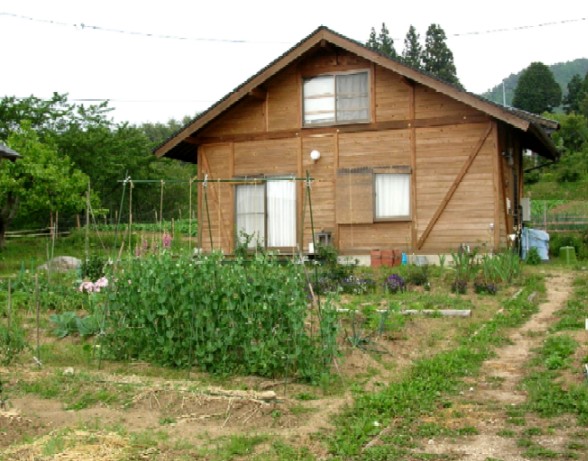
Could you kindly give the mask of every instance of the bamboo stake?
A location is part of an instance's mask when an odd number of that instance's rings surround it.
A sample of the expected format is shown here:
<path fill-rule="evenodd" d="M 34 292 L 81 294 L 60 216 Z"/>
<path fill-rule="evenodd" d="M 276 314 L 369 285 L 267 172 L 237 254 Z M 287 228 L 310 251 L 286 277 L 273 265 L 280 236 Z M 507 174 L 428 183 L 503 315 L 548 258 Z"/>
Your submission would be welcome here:
<path fill-rule="evenodd" d="M 160 195 L 160 214 L 159 212 L 160 222 L 161 231 L 163 234 L 163 200 L 164 186 L 164 182 L 165 181 L 161 180 Z"/>
<path fill-rule="evenodd" d="M 36 316 L 36 354 L 37 362 L 40 366 L 41 363 L 40 350 L 40 308 L 39 289 L 38 274 L 35 274 L 35 294 Z"/>
<path fill-rule="evenodd" d="M 7 308 L 7 343 L 10 344 L 11 329 L 12 315 L 12 308 L 11 287 L 11 280 L 9 277 L 8 282 L 8 287 Z"/>
<path fill-rule="evenodd" d="M 129 244 L 128 242 L 129 250 L 129 255 L 132 251 L 132 226 L 133 222 L 132 211 L 132 198 L 133 182 L 134 181 L 130 180 L 129 195 Z"/>
<path fill-rule="evenodd" d="M 88 181 L 88 188 L 86 194 L 86 219 L 85 226 L 86 226 L 85 233 L 85 258 L 87 262 L 89 259 L 89 236 L 90 214 L 90 196 L 91 190 L 90 181 Z"/>
<path fill-rule="evenodd" d="M 192 178 L 190 178 L 189 185 L 189 235 L 188 239 L 190 251 L 192 248 L 192 186 L 193 182 Z"/>

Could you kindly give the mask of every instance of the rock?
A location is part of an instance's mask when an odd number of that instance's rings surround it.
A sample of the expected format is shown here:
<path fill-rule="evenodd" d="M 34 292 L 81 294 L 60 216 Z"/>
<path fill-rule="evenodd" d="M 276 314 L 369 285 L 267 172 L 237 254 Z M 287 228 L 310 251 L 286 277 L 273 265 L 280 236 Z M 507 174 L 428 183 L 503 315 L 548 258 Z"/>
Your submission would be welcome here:
<path fill-rule="evenodd" d="M 72 367 L 68 367 L 64 369 L 63 374 L 65 376 L 73 376 L 74 374 L 74 368 Z"/>
<path fill-rule="evenodd" d="M 52 259 L 45 264 L 38 267 L 39 270 L 49 270 L 56 272 L 67 272 L 71 270 L 78 270 L 81 266 L 82 261 L 77 258 L 69 256 L 59 256 Z"/>

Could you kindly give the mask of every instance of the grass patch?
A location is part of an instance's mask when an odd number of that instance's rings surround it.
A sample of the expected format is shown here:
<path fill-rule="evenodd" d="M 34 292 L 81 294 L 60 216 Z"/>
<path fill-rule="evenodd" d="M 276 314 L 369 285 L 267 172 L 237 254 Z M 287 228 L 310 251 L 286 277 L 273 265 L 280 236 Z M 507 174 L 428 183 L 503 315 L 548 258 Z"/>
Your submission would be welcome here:
<path fill-rule="evenodd" d="M 19 381 L 13 390 L 18 393 L 25 394 L 34 394 L 44 399 L 54 399 L 63 402 L 67 410 L 78 410 L 94 406 L 98 404 L 110 405 L 119 404 L 126 400 L 129 400 L 135 389 L 132 385 L 116 385 L 108 383 L 100 383 L 90 374 L 83 372 L 76 372 L 71 376 L 60 371 L 56 371 L 52 374 L 37 377 L 32 381 Z"/>
<path fill-rule="evenodd" d="M 412 436 L 422 417 L 434 412 L 439 403 L 444 400 L 444 395 L 455 393 L 462 378 L 476 374 L 483 361 L 489 357 L 492 348 L 501 344 L 508 329 L 519 325 L 537 310 L 537 306 L 528 299 L 531 292 L 543 292 L 543 279 L 539 274 L 528 278 L 519 295 L 503 301 L 503 311 L 486 322 L 480 323 L 472 322 L 467 333 L 452 350 L 441 352 L 431 357 L 418 360 L 395 382 L 391 383 L 386 389 L 376 393 L 356 392 L 354 404 L 340 415 L 336 421 L 337 429 L 329 441 L 330 452 L 340 459 L 356 457 L 361 453 L 362 459 L 371 460 L 400 457 L 406 454 L 406 448 L 399 446 L 374 447 L 362 452 L 362 447 L 379 434 L 382 428 L 394 424 L 396 435 Z"/>

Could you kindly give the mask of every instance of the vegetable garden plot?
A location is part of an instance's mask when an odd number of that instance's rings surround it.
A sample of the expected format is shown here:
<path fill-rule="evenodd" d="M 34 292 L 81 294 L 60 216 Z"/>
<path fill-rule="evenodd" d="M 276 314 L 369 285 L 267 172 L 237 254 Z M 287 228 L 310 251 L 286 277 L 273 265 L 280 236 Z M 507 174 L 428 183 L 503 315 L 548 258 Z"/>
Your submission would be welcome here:
<path fill-rule="evenodd" d="M 222 264 L 222 255 L 216 254 L 195 259 L 188 257 L 174 257 L 165 253 L 158 257 L 148 257 L 125 262 L 112 277 L 113 284 L 108 297 L 108 311 L 104 344 L 108 354 L 117 359 L 141 359 L 164 365 L 187 368 L 194 366 L 201 370 L 216 373 L 239 373 L 273 377 L 288 376 L 314 380 L 328 369 L 336 352 L 336 314 L 326 306 L 319 312 L 309 311 L 302 266 L 291 263 L 280 264 L 271 256 L 259 255 L 247 263 Z"/>

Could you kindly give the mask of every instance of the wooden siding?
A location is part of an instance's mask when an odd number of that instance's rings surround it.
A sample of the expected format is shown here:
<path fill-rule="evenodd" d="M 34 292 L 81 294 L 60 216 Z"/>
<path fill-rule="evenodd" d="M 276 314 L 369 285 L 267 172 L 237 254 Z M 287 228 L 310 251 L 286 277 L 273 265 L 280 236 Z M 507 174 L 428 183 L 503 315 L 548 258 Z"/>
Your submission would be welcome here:
<path fill-rule="evenodd" d="M 399 75 L 385 69 L 376 67 L 374 71 L 375 91 L 375 105 L 376 121 L 401 121 L 410 119 L 409 110 L 410 87 L 407 84 Z"/>
<path fill-rule="evenodd" d="M 408 250 L 410 247 L 410 241 L 406 239 L 410 237 L 410 230 L 411 226 L 410 222 L 386 222 L 369 225 L 365 224 L 357 225 L 339 225 L 339 231 L 340 235 L 339 240 L 339 248 L 342 254 L 366 254 L 372 249 L 399 249 Z"/>
<path fill-rule="evenodd" d="M 307 137 L 302 139 L 301 147 L 303 176 L 307 172 L 315 180 L 311 183 L 310 192 L 310 197 L 312 208 L 315 233 L 323 231 L 330 232 L 334 243 L 338 238 L 335 220 L 335 176 L 337 152 L 337 134 L 317 137 Z M 308 243 L 312 242 L 312 232 L 309 201 L 305 186 L 302 197 L 305 213 L 303 219 L 303 248 L 308 249 Z M 309 154 L 312 150 L 318 150 L 321 156 L 317 162 L 313 164 Z"/>
<path fill-rule="evenodd" d="M 265 118 L 266 110 L 266 106 L 265 102 L 254 98 L 247 98 L 236 105 L 224 115 L 213 122 L 201 132 L 204 137 L 214 137 L 227 136 L 245 133 L 254 133 L 266 131 L 266 122 Z"/>
<path fill-rule="evenodd" d="M 339 168 L 354 168 L 370 166 L 387 166 L 406 165 L 410 166 L 411 162 L 410 147 L 410 130 L 390 130 L 383 131 L 348 133 L 340 134 L 339 139 Z"/>
<path fill-rule="evenodd" d="M 300 86 L 300 78 L 297 72 L 291 70 L 280 74 L 269 83 L 267 95 L 268 99 L 268 131 L 292 130 L 299 128 L 301 121 L 301 106 L 300 102 L 302 97 Z"/>
<path fill-rule="evenodd" d="M 199 178 L 203 180 L 207 174 L 209 180 L 207 184 L 199 183 L 198 191 L 199 209 L 199 240 L 202 248 L 206 251 L 221 248 L 229 252 L 233 250 L 234 230 L 233 212 L 234 206 L 234 199 L 232 186 L 227 183 L 214 182 L 215 179 L 223 179 L 231 176 L 232 168 L 232 146 L 228 144 L 202 146 L 199 153 Z"/>
<path fill-rule="evenodd" d="M 284 139 L 277 141 L 270 140 L 243 142 L 234 144 L 234 151 L 235 159 L 234 174 L 239 177 L 264 175 L 268 176 L 287 175 L 296 175 L 298 170 L 298 163 L 299 141 L 295 138 L 293 139 Z"/>
<path fill-rule="evenodd" d="M 455 249 L 460 242 L 473 245 L 493 243 L 493 235 L 490 230 L 495 214 L 494 181 L 494 157 L 496 149 L 493 139 L 489 136 L 482 139 L 489 129 L 488 123 L 416 130 L 418 184 L 417 185 L 417 238 L 421 238 L 437 212 L 442 209 L 437 221 L 431 229 L 420 250 L 426 252 Z M 476 155 L 462 179 L 457 183 L 458 176 L 471 155 Z M 455 192 L 446 204 L 443 201 L 452 186 L 456 186 Z"/>
<path fill-rule="evenodd" d="M 416 90 L 415 118 L 419 119 L 429 119 L 441 117 L 456 117 L 465 118 L 479 114 L 477 110 L 460 102 L 439 93 L 432 89 L 417 85 Z"/>

